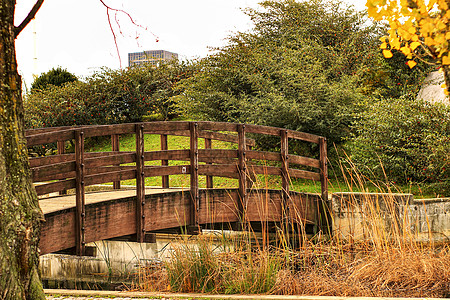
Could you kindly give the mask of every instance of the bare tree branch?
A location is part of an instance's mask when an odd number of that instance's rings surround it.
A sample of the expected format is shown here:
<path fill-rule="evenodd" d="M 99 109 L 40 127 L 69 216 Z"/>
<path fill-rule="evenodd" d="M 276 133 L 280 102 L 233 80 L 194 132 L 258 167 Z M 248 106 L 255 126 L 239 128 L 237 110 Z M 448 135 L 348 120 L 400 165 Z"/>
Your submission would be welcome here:
<path fill-rule="evenodd" d="M 122 68 L 122 65 L 119 51 L 117 41 L 117 37 L 114 31 L 111 21 L 110 11 L 113 11 L 115 14 L 114 18 L 116 23 L 119 28 L 119 31 L 122 35 L 122 31 L 120 25 L 118 21 L 117 16 L 118 13 L 122 13 L 126 15 L 130 20 L 133 25 L 141 28 L 147 31 L 148 29 L 136 23 L 129 13 L 121 9 L 116 9 L 109 6 L 103 1 L 105 0 L 99 0 L 106 9 L 107 11 L 107 17 L 111 32 L 112 32 L 113 37 L 117 53 L 119 60 L 120 68 Z M 158 43 L 159 39 L 156 35 L 151 32 L 150 32 L 155 38 Z"/>
<path fill-rule="evenodd" d="M 27 16 L 22 22 L 20 25 L 14 28 L 14 37 L 17 38 L 17 37 L 21 32 L 29 23 L 35 16 L 37 12 L 40 8 L 44 0 L 37 0 L 37 1 Z"/>

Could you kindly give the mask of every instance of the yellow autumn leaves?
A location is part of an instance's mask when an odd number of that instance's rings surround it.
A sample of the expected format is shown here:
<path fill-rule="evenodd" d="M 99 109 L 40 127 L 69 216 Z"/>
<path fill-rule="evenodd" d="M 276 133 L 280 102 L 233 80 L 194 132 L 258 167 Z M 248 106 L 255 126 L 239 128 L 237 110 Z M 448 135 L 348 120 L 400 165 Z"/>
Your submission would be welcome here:
<path fill-rule="evenodd" d="M 410 60 L 407 63 L 410 68 L 414 67 L 418 63 L 413 59 L 419 59 L 417 49 L 421 46 L 425 55 L 429 56 L 433 61 L 443 65 L 450 65 L 450 49 L 449 45 L 450 35 L 450 0 L 367 0 L 366 5 L 368 9 L 369 16 L 378 21 L 386 21 L 390 24 L 390 29 L 387 36 L 381 38 L 381 47 L 384 57 L 388 58 L 392 57 L 391 48 L 400 51 Z"/>

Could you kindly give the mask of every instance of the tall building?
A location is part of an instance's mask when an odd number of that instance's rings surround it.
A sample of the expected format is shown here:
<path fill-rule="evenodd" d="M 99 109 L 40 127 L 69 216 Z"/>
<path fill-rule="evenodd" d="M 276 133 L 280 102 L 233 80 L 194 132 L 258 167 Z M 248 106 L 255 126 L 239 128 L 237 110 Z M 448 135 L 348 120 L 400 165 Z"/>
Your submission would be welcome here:
<path fill-rule="evenodd" d="M 149 50 L 147 51 L 131 53 L 128 53 L 128 66 L 139 65 L 145 63 L 149 63 L 155 66 L 157 66 L 163 61 L 165 61 L 173 59 L 178 59 L 178 54 L 163 50 Z"/>

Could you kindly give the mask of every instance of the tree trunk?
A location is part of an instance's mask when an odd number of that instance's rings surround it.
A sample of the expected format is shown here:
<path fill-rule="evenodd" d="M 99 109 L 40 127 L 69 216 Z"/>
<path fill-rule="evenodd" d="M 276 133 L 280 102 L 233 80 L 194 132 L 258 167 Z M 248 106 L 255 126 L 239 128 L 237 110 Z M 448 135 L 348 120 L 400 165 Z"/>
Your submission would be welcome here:
<path fill-rule="evenodd" d="M 18 74 L 15 53 L 14 18 L 15 0 L 0 0 L 0 299 L 45 299 L 38 273 L 39 254 L 38 247 L 40 232 L 40 227 L 43 217 L 34 188 L 31 181 L 26 142 L 24 135 L 24 114 L 21 93 L 21 79 Z"/>

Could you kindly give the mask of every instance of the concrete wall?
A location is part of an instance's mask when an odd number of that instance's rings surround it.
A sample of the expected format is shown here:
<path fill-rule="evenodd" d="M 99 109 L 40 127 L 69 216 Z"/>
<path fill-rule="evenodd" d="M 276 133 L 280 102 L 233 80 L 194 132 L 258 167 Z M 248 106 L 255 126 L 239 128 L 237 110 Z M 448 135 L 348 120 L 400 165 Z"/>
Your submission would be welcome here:
<path fill-rule="evenodd" d="M 334 193 L 332 199 L 333 231 L 344 239 L 353 240 L 369 239 L 373 241 L 379 241 L 401 237 L 408 240 L 442 242 L 450 242 L 450 198 L 426 199 L 415 200 L 411 194 L 354 193 Z"/>
<path fill-rule="evenodd" d="M 157 234 L 155 243 L 140 243 L 124 241 L 116 241 L 108 240 L 87 244 L 87 247 L 95 247 L 94 256 L 78 256 L 62 254 L 48 254 L 40 256 L 40 268 L 44 282 L 49 280 L 60 282 L 64 285 L 64 282 L 79 282 L 95 284 L 99 284 L 107 282 L 126 282 L 130 283 L 138 278 L 141 268 L 157 265 L 168 259 L 177 247 L 196 247 L 197 243 L 197 236 L 176 236 L 164 234 Z M 221 251 L 223 248 L 232 237 L 220 235 L 214 232 L 212 232 L 203 236 L 216 251 Z"/>

